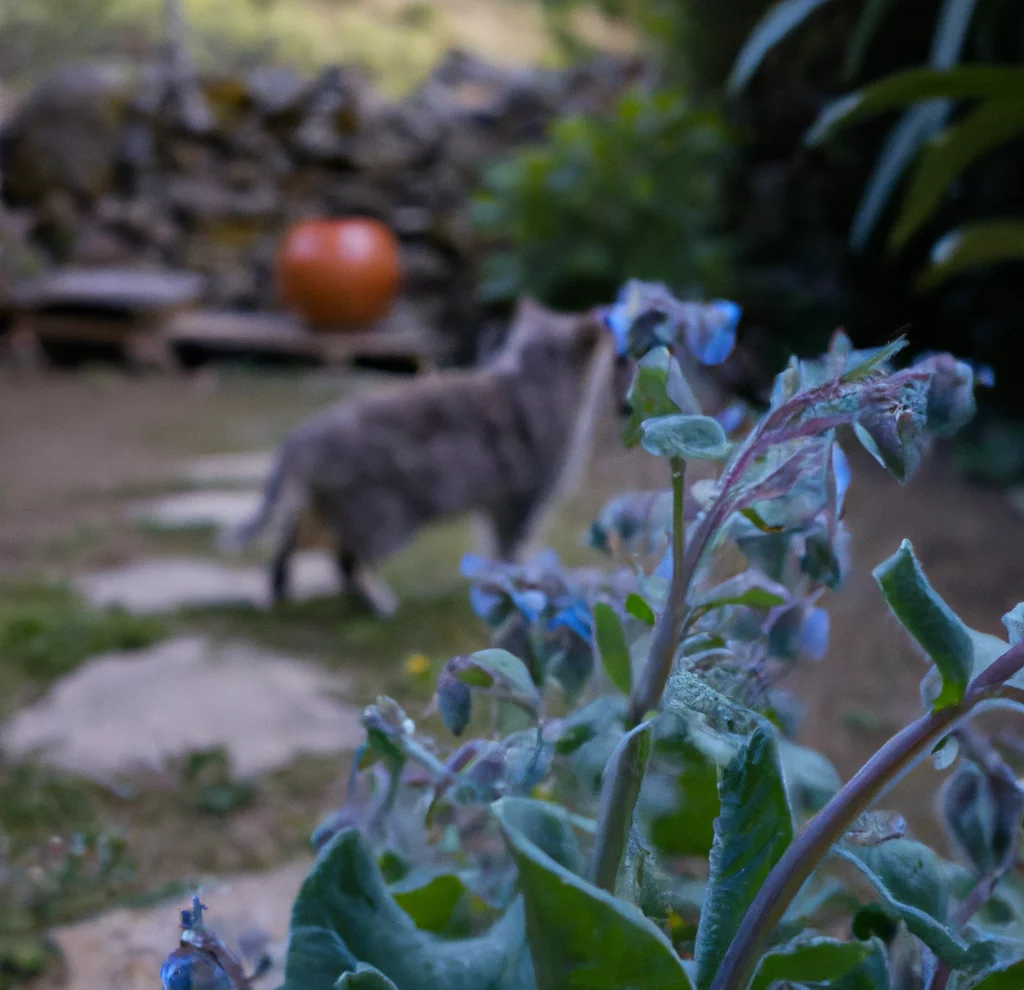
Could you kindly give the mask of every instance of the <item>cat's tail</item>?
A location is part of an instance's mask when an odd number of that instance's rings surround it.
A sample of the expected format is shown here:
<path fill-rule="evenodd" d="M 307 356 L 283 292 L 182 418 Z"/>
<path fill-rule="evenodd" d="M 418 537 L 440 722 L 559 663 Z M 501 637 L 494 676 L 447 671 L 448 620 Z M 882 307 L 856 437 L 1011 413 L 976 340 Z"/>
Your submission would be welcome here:
<path fill-rule="evenodd" d="M 306 501 L 302 484 L 296 475 L 288 447 L 284 446 L 275 462 L 267 481 L 259 508 L 250 518 L 240 524 L 223 528 L 218 539 L 218 548 L 226 552 L 241 552 L 273 524 L 292 523 L 301 515 Z"/>

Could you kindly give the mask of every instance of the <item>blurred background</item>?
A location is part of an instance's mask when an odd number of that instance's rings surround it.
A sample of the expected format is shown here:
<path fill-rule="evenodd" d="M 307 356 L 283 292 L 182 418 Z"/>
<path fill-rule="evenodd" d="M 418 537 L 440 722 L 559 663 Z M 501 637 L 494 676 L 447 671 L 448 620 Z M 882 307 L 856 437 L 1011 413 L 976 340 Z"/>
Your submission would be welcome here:
<path fill-rule="evenodd" d="M 560 310 L 608 304 L 628 277 L 667 282 L 680 297 L 736 299 L 744 309 L 739 346 L 721 382 L 755 405 L 790 353 L 818 353 L 839 325 L 862 347 L 907 333 L 913 354 L 944 349 L 996 371 L 974 424 L 903 490 L 859 459 L 848 514 L 859 572 L 834 602 L 831 654 L 799 678 L 807 741 L 824 749 L 845 776 L 917 710 L 920 661 L 880 617 L 870 569 L 908 536 L 939 589 L 972 626 L 998 633 L 998 617 L 1024 595 L 1024 393 L 1015 382 L 1024 352 L 1024 5 L 1008 0 L 606 0 L 9 0 L 0 9 L 0 721 L 0 986 L 151 987 L 183 892 L 199 881 L 223 885 L 218 905 L 236 928 L 280 939 L 315 822 L 337 802 L 363 705 L 383 690 L 422 706 L 446 657 L 484 644 L 457 567 L 473 536 L 463 520 L 431 530 L 384 569 L 405 603 L 391 624 L 357 615 L 335 601 L 321 556 L 303 557 L 296 604 L 267 610 L 260 555 L 229 563 L 216 555 L 214 530 L 251 510 L 275 445 L 300 419 L 331 402 L 406 374 L 481 361 L 501 343 L 515 299 L 527 293 Z M 663 485 L 653 458 L 620 450 L 610 411 L 587 485 L 559 509 L 547 538 L 570 563 L 600 562 L 580 538 L 606 498 L 624 489 Z M 377 246 L 367 262 L 322 254 L 306 265 L 292 238 L 325 222 L 369 223 Z M 899 800 L 916 830 L 941 843 L 929 803 L 936 773 L 928 764 L 902 784 Z M 351 276 L 354 296 L 380 299 L 366 311 L 311 309 L 319 291 Z"/>

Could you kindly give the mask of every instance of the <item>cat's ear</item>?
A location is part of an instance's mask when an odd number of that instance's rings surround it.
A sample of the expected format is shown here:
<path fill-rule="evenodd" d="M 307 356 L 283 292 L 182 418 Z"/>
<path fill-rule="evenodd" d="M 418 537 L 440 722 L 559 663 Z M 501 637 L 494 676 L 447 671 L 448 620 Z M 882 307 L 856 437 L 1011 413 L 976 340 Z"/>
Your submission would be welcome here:
<path fill-rule="evenodd" d="M 513 326 L 517 327 L 537 321 L 549 315 L 548 311 L 542 306 L 536 298 L 531 295 L 525 295 L 518 298 L 513 316 Z"/>

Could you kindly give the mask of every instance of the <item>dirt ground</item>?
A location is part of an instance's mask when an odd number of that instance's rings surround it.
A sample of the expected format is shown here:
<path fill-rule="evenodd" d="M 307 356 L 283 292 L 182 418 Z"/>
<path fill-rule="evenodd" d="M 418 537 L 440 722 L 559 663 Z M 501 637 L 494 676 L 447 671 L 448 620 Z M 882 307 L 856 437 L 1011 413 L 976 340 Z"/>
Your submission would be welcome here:
<path fill-rule="evenodd" d="M 81 371 L 29 377 L 8 373 L 0 379 L 0 579 L 69 578 L 88 569 L 116 566 L 147 555 L 181 552 L 211 555 L 210 533 L 176 534 L 140 529 L 124 509 L 132 499 L 179 489 L 191 457 L 268 450 L 302 417 L 339 396 L 376 384 L 375 378 L 304 373 L 211 372 L 189 377 L 130 377 L 114 371 Z M 918 686 L 925 667 L 881 602 L 869 571 L 909 537 L 939 592 L 977 629 L 1000 633 L 999 617 L 1024 596 L 1024 519 L 1002 493 L 970 486 L 955 474 L 939 450 L 912 484 L 903 489 L 858 450 L 850 448 L 855 478 L 847 503 L 857 569 L 846 588 L 831 599 L 832 645 L 825 661 L 800 671 L 793 685 L 807 709 L 802 741 L 826 752 L 846 778 L 893 732 L 920 713 Z M 194 615 L 183 621 L 183 631 L 238 632 L 267 648 L 292 650 L 327 662 L 354 678 L 353 702 L 364 703 L 380 691 L 401 691 L 423 703 L 429 695 L 429 682 L 409 684 L 402 660 L 420 649 L 435 663 L 482 639 L 465 601 L 457 561 L 472 544 L 468 527 L 460 523 L 432 530 L 388 567 L 387 575 L 405 602 L 396 621 L 388 627 L 353 615 L 332 599 L 293 606 L 276 616 L 244 609 Z M 255 868 L 298 854 L 301 832 L 337 799 L 337 785 L 299 799 L 296 788 L 341 777 L 320 765 L 266 791 L 290 794 L 288 827 L 274 821 L 268 804 L 250 808 L 231 821 L 226 831 L 253 854 L 217 853 L 198 824 L 145 793 L 134 813 L 113 802 L 147 837 L 145 858 L 160 881 L 187 865 L 190 853 L 202 859 L 190 869 Z M 581 542 L 585 527 L 608 497 L 624 489 L 663 485 L 660 461 L 621 449 L 610 415 L 599 440 L 597 455 L 579 492 L 558 511 L 549 539 L 570 562 L 597 561 Z M 913 773 L 884 804 L 904 811 L 918 835 L 938 839 L 932 801 L 941 776 L 928 762 Z M 170 855 L 161 854 L 162 815 L 183 838 Z"/>

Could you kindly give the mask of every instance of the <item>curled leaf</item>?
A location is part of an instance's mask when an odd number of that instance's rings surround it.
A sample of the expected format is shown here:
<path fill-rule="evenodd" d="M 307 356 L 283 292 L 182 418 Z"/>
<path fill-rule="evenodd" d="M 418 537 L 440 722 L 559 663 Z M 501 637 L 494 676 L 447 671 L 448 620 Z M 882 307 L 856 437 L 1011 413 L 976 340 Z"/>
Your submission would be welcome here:
<path fill-rule="evenodd" d="M 909 541 L 904 541 L 898 551 L 873 571 L 887 603 L 901 623 L 920 645 L 935 664 L 942 679 L 942 690 L 934 704 L 936 710 L 962 701 L 974 663 L 974 647 L 967 628 L 931 586 L 916 557 Z"/>
<path fill-rule="evenodd" d="M 657 456 L 678 457 L 689 459 L 720 460 L 727 456 L 730 450 L 730 445 L 722 427 L 714 418 L 699 415 L 673 414 L 648 419 L 641 425 L 641 442 L 645 450 Z"/>

